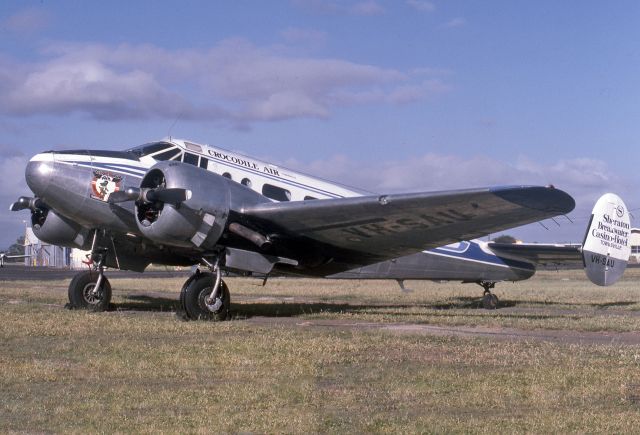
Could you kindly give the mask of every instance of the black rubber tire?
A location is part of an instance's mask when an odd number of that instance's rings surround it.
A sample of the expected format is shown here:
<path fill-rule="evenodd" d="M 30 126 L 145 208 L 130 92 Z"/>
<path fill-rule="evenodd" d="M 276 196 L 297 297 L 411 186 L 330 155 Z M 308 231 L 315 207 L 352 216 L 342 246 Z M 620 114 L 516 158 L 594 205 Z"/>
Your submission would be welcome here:
<path fill-rule="evenodd" d="M 485 293 L 482 299 L 482 304 L 484 309 L 493 310 L 493 309 L 497 309 L 499 300 L 498 299 L 498 298 L 495 294 L 491 293 Z"/>
<path fill-rule="evenodd" d="M 75 275 L 71 281 L 68 290 L 69 304 L 72 309 L 85 309 L 93 311 L 104 311 L 108 309 L 110 304 L 112 293 L 110 283 L 106 277 L 103 278 L 102 285 L 102 290 L 98 293 L 97 297 L 93 297 L 88 293 L 94 288 L 98 278 L 98 273 L 93 271 L 84 271 Z"/>
<path fill-rule="evenodd" d="M 230 292 L 225 282 L 221 280 L 222 301 L 222 305 L 217 312 L 213 312 L 208 309 L 204 303 L 204 299 L 210 295 L 215 277 L 212 273 L 200 273 L 189 278 L 183 287 L 180 297 L 181 304 L 185 312 L 187 318 L 191 320 L 199 320 L 222 321 L 228 318 L 230 310 Z"/>

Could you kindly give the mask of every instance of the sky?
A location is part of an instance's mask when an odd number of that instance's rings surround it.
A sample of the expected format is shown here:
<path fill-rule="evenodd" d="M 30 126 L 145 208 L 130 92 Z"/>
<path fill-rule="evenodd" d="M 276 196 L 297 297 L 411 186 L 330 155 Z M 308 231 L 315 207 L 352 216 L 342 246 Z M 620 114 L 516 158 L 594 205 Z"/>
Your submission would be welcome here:
<path fill-rule="evenodd" d="M 637 194 L 640 122 L 640 1 L 540 0 L 534 1 L 390 0 L 155 1 L 3 0 L 0 4 L 0 173 L 4 181 L 0 194 L 0 250 L 10 245 L 22 232 L 29 212 L 10 213 L 7 206 L 19 196 L 31 194 L 24 181 L 24 165 L 32 155 L 48 149 L 80 148 L 120 150 L 171 135 L 240 152 L 295 169 L 379 193 L 427 191 L 500 185 L 551 184 L 573 195 L 578 206 L 568 217 L 503 232 L 531 242 L 581 242 L 591 208 L 601 193 L 616 192 L 624 198 L 630 210 L 640 210 L 640 199 Z"/>

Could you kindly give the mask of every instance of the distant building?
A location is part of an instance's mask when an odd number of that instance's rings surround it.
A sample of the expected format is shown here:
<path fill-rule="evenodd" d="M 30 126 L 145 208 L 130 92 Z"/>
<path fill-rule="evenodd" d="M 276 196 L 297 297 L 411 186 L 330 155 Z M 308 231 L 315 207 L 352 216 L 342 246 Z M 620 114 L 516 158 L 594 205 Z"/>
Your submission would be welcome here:
<path fill-rule="evenodd" d="M 83 251 L 79 249 L 63 247 L 49 244 L 38 239 L 33 232 L 32 227 L 27 227 L 25 234 L 25 255 L 31 255 L 25 259 L 25 265 L 35 267 L 50 267 L 74 269 L 86 269 L 88 266 L 83 262 L 87 261 L 87 256 L 90 251 Z"/>
<path fill-rule="evenodd" d="M 25 258 L 25 265 L 30 266 L 38 266 L 64 268 L 68 268 L 71 252 L 71 248 L 57 246 L 46 243 L 38 239 L 33 232 L 32 228 L 27 227 L 25 234 L 25 255 L 29 255 L 30 257 Z"/>
<path fill-rule="evenodd" d="M 629 259 L 629 263 L 636 264 L 640 264 L 640 228 L 632 228 L 631 231 L 630 243 L 631 245 L 631 254 Z"/>

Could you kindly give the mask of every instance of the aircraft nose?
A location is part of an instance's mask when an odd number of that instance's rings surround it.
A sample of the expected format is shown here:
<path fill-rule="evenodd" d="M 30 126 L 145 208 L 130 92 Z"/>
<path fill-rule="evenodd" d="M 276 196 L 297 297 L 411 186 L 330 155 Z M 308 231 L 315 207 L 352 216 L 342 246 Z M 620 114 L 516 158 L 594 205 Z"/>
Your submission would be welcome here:
<path fill-rule="evenodd" d="M 25 172 L 26 183 L 36 196 L 40 197 L 44 196 L 49 185 L 54 169 L 54 157 L 52 152 L 45 152 L 33 156 L 28 163 Z"/>

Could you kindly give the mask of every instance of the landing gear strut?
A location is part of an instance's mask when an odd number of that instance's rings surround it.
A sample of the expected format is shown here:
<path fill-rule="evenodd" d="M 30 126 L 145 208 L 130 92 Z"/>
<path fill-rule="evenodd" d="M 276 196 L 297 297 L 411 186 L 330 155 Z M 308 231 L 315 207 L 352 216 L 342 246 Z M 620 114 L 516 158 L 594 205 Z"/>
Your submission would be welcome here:
<path fill-rule="evenodd" d="M 104 275 L 104 265 L 107 253 L 107 249 L 93 249 L 91 256 L 91 264 L 94 270 L 83 271 L 74 276 L 69 285 L 68 292 L 69 302 L 68 306 L 72 309 L 86 309 L 94 311 L 104 311 L 108 309 L 112 295 L 110 283 Z"/>
<path fill-rule="evenodd" d="M 484 291 L 482 301 L 483 308 L 488 309 L 497 309 L 498 303 L 498 297 L 490 291 L 495 287 L 496 282 L 479 281 L 478 284 L 484 288 Z"/>
<path fill-rule="evenodd" d="M 187 280 L 183 286 L 180 296 L 180 301 L 183 309 L 188 319 L 195 320 L 204 320 L 223 321 L 229 316 L 230 308 L 230 293 L 226 284 L 221 278 L 221 272 L 218 261 L 212 264 L 203 258 L 203 262 L 208 267 L 211 272 L 202 273 L 199 270 Z"/>

